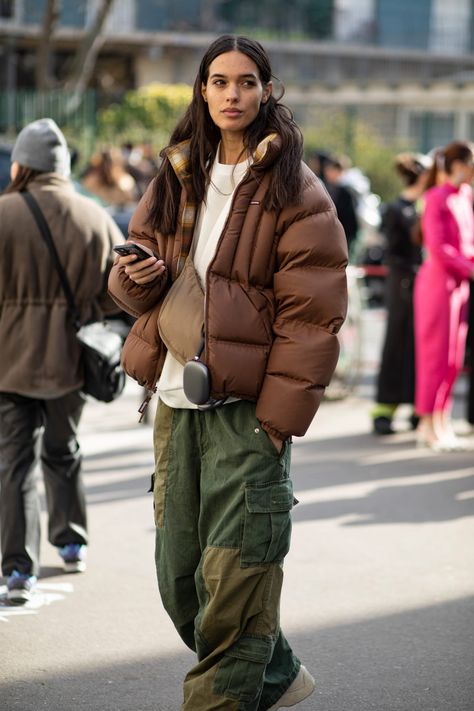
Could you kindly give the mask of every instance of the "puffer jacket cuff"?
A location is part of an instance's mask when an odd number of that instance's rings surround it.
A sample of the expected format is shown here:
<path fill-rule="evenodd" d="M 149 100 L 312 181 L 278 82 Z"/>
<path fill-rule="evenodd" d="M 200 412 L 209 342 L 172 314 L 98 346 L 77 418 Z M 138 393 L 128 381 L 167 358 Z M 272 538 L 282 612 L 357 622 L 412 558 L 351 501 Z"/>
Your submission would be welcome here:
<path fill-rule="evenodd" d="M 122 308 L 134 316 L 138 316 L 144 313 L 154 306 L 158 301 L 161 295 L 163 289 L 167 282 L 167 270 L 153 281 L 145 285 L 138 285 L 128 278 L 124 272 L 124 268 L 115 264 L 112 268 L 109 276 L 108 285 L 108 289 L 109 293 L 116 303 Z"/>

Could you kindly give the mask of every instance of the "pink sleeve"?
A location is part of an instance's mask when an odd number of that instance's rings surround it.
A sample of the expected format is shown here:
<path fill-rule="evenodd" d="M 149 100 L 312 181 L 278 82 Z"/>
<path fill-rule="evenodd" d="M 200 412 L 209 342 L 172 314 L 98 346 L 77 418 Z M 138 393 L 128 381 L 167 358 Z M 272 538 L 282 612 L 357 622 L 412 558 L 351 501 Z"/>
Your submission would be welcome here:
<path fill-rule="evenodd" d="M 474 264 L 472 260 L 462 254 L 458 246 L 446 241 L 446 237 L 451 229 L 452 217 L 447 206 L 445 196 L 437 191 L 425 195 L 425 206 L 422 221 L 422 227 L 425 244 L 432 257 L 442 265 L 446 272 L 458 279 L 469 279 L 474 269 Z"/>

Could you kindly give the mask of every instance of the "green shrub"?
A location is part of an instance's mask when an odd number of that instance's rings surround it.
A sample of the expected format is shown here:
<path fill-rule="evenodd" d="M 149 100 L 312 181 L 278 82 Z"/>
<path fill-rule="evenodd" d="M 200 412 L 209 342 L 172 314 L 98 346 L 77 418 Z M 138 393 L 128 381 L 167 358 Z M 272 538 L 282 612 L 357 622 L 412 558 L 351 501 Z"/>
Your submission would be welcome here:
<path fill-rule="evenodd" d="M 145 142 L 151 142 L 158 150 L 168 143 L 170 134 L 177 122 L 181 118 L 190 102 L 192 95 L 192 88 L 184 84 L 169 85 L 156 82 L 132 91 L 127 92 L 120 104 L 112 104 L 98 113 L 98 137 L 102 142 L 117 144 L 128 142 L 136 143 Z"/>

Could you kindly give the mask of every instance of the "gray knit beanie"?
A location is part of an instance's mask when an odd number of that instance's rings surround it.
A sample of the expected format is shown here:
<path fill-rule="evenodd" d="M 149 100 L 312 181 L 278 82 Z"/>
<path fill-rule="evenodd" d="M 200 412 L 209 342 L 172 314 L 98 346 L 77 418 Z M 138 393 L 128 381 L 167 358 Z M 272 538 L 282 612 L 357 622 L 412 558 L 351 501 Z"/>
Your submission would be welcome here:
<path fill-rule="evenodd" d="M 31 123 L 21 130 L 14 145 L 11 157 L 12 162 L 16 161 L 23 166 L 41 172 L 54 172 L 68 178 L 70 171 L 70 156 L 65 137 L 55 122 L 49 118 L 44 118 Z"/>

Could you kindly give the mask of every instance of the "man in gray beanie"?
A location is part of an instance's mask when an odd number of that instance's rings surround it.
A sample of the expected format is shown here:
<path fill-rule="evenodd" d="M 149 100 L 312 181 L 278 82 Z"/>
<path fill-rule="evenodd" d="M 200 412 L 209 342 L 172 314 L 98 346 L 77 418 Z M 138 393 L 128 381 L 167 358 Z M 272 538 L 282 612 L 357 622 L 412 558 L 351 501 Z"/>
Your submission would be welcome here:
<path fill-rule="evenodd" d="M 90 199 L 77 193 L 69 179 L 70 161 L 66 140 L 53 120 L 46 118 L 30 123 L 19 134 L 12 153 L 11 182 L 0 199 L 0 341 L 2 345 L 2 367 L 0 371 L 0 538 L 3 574 L 7 579 L 7 596 L 11 603 L 24 603 L 30 599 L 40 570 L 40 526 L 39 503 L 34 472 L 40 450 L 48 513 L 48 539 L 58 549 L 66 572 L 82 572 L 85 568 L 85 555 L 88 538 L 85 500 L 81 472 L 81 456 L 76 434 L 86 398 L 81 392 L 83 377 L 80 361 L 81 350 L 68 314 L 66 301 L 50 252 L 26 203 L 20 194 L 26 190 L 35 198 L 49 227 L 61 263 L 66 272 L 83 324 L 117 312 L 117 308 L 107 294 L 107 278 L 114 258 L 113 245 L 123 242 L 122 234 L 106 210 Z"/>
<path fill-rule="evenodd" d="M 20 165 L 27 167 L 39 172 L 55 173 L 69 178 L 70 173 L 70 156 L 65 137 L 55 122 L 49 118 L 45 118 L 33 122 L 22 129 L 18 136 L 14 146 L 11 158 L 12 162 L 16 162 Z"/>

